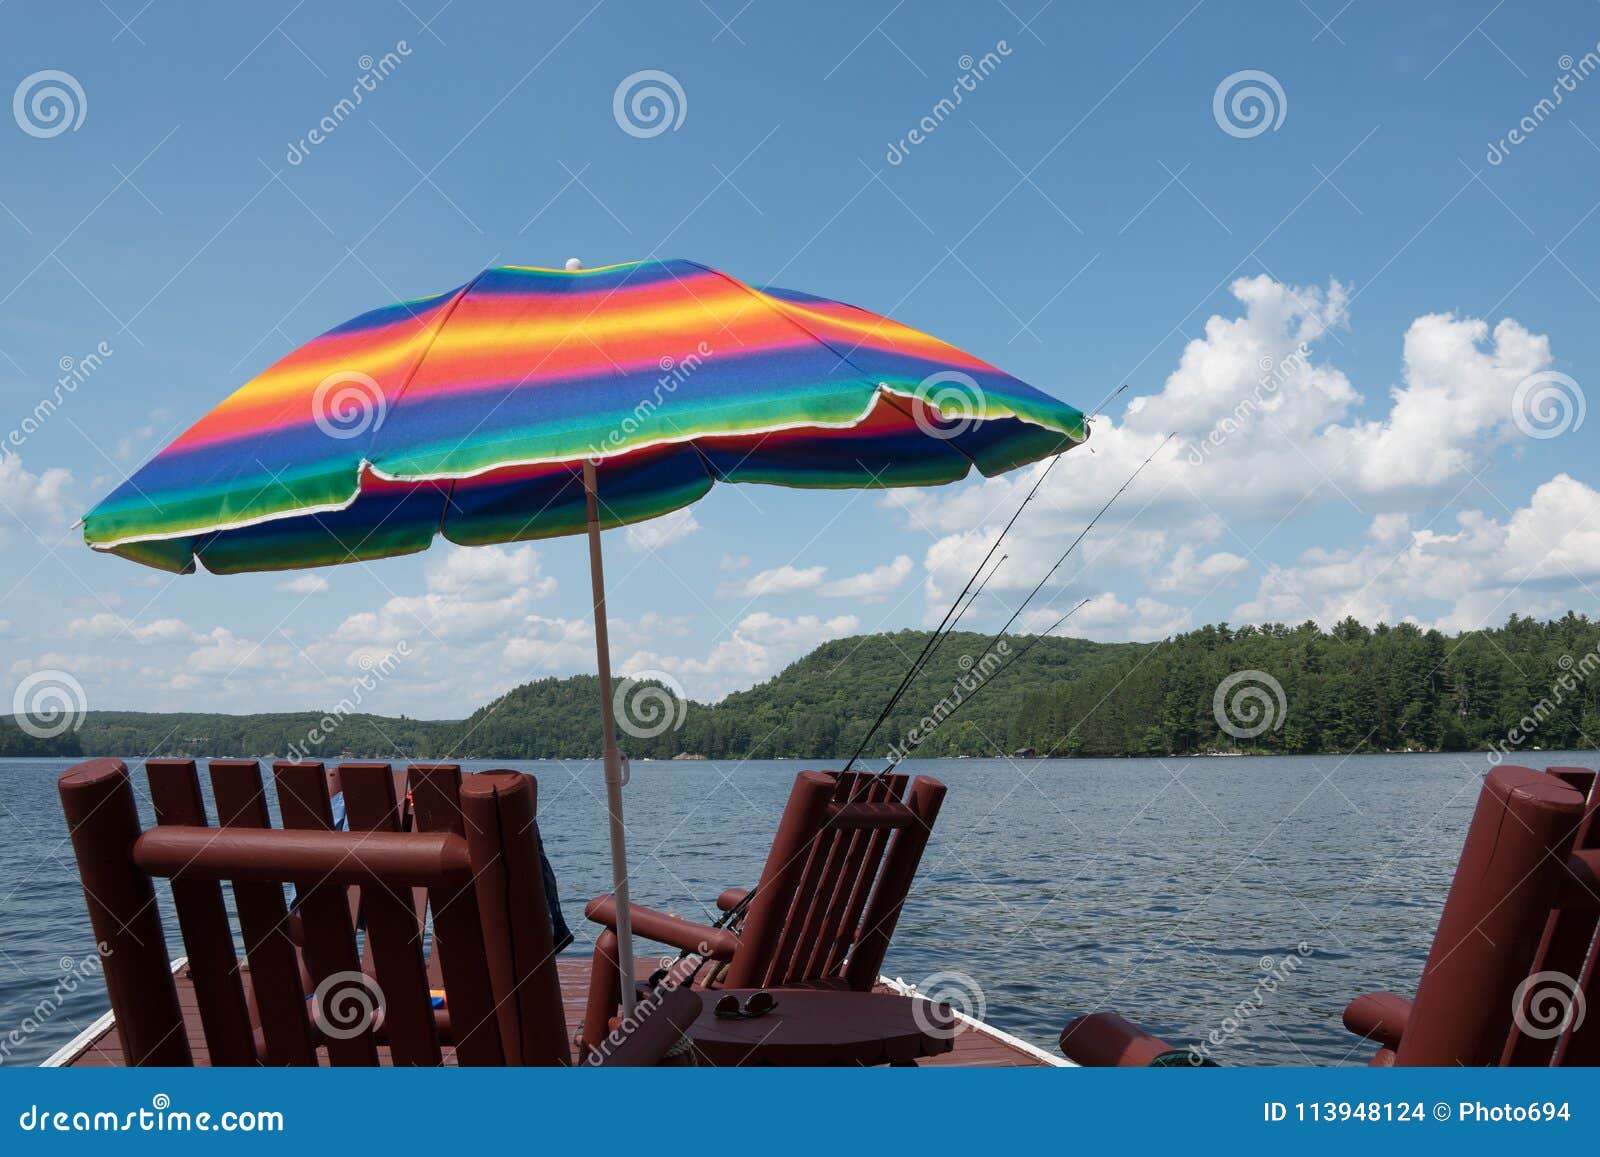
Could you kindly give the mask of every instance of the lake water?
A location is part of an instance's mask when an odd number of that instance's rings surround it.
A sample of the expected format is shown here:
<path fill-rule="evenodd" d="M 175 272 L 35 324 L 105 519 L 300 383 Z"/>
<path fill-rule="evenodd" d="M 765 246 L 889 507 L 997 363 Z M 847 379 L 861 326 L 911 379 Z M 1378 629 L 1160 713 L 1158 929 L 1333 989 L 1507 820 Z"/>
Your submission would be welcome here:
<path fill-rule="evenodd" d="M 1113 1008 L 1179 1045 L 1221 1038 L 1211 1054 L 1228 1064 L 1360 1064 L 1372 1048 L 1343 1032 L 1338 1017 L 1349 998 L 1374 988 L 1413 992 L 1488 761 L 1473 754 L 1137 760 L 926 760 L 906 767 L 945 780 L 950 792 L 884 970 L 914 983 L 958 971 L 988 1021 L 1052 1051 L 1063 1023 L 1082 1011 Z M 102 983 L 91 977 L 38 1027 L 22 1031 L 35 1008 L 94 946 L 53 782 L 68 761 L 0 760 L 0 1054 L 9 1064 L 38 1064 L 107 1008 Z M 752 763 L 636 762 L 626 796 L 636 900 L 695 919 L 716 915 L 706 907 L 725 886 L 754 883 L 799 761 Z M 581 952 L 592 944 L 581 916 L 582 901 L 608 887 L 602 783 L 595 763 L 530 762 L 466 767 L 513 766 L 539 777 L 541 826 Z M 1539 765 L 1595 765 L 1595 752 L 1538 754 Z M 182 951 L 168 908 L 170 950 Z M 1269 971 L 1282 978 L 1270 992 L 1261 983 Z"/>

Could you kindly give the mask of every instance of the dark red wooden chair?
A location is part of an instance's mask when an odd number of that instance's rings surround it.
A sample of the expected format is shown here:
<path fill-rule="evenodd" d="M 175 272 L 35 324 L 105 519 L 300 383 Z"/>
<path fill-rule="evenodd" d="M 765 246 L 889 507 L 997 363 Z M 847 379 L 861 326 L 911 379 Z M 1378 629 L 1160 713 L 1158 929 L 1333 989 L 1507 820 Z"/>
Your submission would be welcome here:
<path fill-rule="evenodd" d="M 740 913 L 727 927 L 716 928 L 632 904 L 633 930 L 638 936 L 702 956 L 714 964 L 702 984 L 735 988 L 809 987 L 868 991 L 875 985 L 890 941 L 946 792 L 945 784 L 917 776 L 907 797 L 908 776 L 806 771 L 797 776 L 756 889 L 728 889 L 716 901 L 725 913 Z M 587 905 L 587 917 L 605 927 L 597 938 L 582 1040 L 603 1040 L 620 1006 L 621 984 L 616 959 L 616 901 L 603 895 Z"/>
<path fill-rule="evenodd" d="M 1588 769 L 1499 766 L 1486 777 L 1415 998 L 1379 991 L 1355 999 L 1343 1013 L 1346 1028 L 1379 1044 L 1373 1065 L 1594 1065 L 1600 1062 L 1600 1017 L 1586 1015 L 1600 992 L 1595 976 L 1600 908 L 1600 825 L 1594 822 L 1597 804 L 1596 773 Z M 1087 1065 L 1170 1064 L 1193 1058 L 1110 1011 L 1075 1018 L 1062 1033 L 1061 1048 L 1069 1058 Z"/>
<path fill-rule="evenodd" d="M 1543 773 L 1526 767 L 1500 766 L 1487 776 L 1414 1000 L 1382 991 L 1356 998 L 1343 1013 L 1346 1028 L 1379 1044 L 1374 1065 L 1449 1065 L 1584 1066 L 1600 1063 L 1600 1026 L 1592 1006 L 1597 997 L 1595 935 L 1600 918 L 1600 825 L 1595 824 L 1596 773 L 1586 768 L 1552 768 Z"/>
<path fill-rule="evenodd" d="M 207 1060 L 212 1064 L 439 1065 L 449 1056 L 462 1065 L 572 1063 L 535 841 L 536 786 L 533 778 L 506 771 L 461 778 L 456 768 L 413 768 L 411 787 L 418 831 L 395 830 L 404 804 L 386 764 L 346 765 L 339 771 L 353 830 L 332 831 L 328 775 L 319 763 L 277 764 L 274 771 L 284 828 L 270 828 L 261 771 L 254 761 L 213 760 L 210 770 L 219 823 L 209 827 L 193 761 L 151 761 L 147 767 L 158 826 L 141 832 L 129 775 L 122 761 L 102 759 L 78 765 L 61 775 L 59 785 L 124 1057 L 129 1065 L 190 1065 L 194 1059 L 158 911 L 153 878 L 169 878 Z M 602 1059 L 611 1064 L 655 1063 L 699 1013 L 699 998 L 681 992 Z M 446 994 L 446 1010 L 434 1010 L 417 891 L 422 889 L 432 916 L 433 961 Z M 222 885 L 230 883 L 245 957 L 238 955 Z M 352 910 L 359 903 L 370 969 L 363 967 Z M 296 889 L 292 917 L 283 885 Z"/>

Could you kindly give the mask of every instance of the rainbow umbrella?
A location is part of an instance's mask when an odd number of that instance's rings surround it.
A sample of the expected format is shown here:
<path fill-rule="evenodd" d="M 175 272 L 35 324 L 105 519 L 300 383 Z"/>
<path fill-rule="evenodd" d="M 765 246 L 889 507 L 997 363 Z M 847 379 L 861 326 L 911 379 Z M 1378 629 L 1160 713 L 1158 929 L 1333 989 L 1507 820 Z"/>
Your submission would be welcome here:
<path fill-rule="evenodd" d="M 188 574 L 198 562 L 218 574 L 310 567 L 418 553 L 439 535 L 457 544 L 492 544 L 588 532 L 623 995 L 631 1012 L 633 973 L 621 791 L 626 775 L 616 741 L 599 531 L 666 514 L 697 500 L 719 480 L 834 489 L 942 484 L 962 479 L 973 466 L 988 477 L 1061 452 L 1087 438 L 1084 414 L 954 347 L 877 314 L 824 298 L 746 283 L 688 260 L 652 260 L 589 270 L 499 266 L 444 294 L 383 307 L 349 321 L 298 348 L 230 395 L 94 507 L 83 519 L 87 545 L 163 570 Z"/>

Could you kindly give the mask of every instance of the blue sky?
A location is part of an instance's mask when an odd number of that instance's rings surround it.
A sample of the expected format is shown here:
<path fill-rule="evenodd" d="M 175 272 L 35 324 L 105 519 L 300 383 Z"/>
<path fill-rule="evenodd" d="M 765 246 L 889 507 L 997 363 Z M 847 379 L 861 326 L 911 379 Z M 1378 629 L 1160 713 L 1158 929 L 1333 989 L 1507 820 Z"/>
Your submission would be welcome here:
<path fill-rule="evenodd" d="M 1591 3 L 1383 5 L 1367 0 L 1271 4 L 860 3 L 484 4 L 423 0 L 205 8 L 139 0 L 72 5 L 14 0 L 0 8 L 0 89 L 19 95 L 0 127 L 0 429 L 19 431 L 68 364 L 105 349 L 98 365 L 0 459 L 0 672 L 12 686 L 43 670 L 69 672 L 94 708 L 292 709 L 338 700 L 376 655 L 407 651 L 366 705 L 419 716 L 456 716 L 525 678 L 593 669 L 582 541 L 429 554 L 303 576 L 165 577 L 83 549 L 73 519 L 214 402 L 299 343 L 369 307 L 455 287 L 484 266 L 687 256 L 743 278 L 843 298 L 932 332 L 1087 410 L 1126 381 L 1086 448 L 1067 456 L 971 623 L 996 626 L 1108 493 L 1169 430 L 1180 435 L 1047 592 L 1056 605 L 1092 597 L 1073 630 L 1096 639 L 1147 639 L 1211 621 L 1409 619 L 1454 630 L 1592 606 L 1600 553 L 1592 426 L 1577 422 L 1595 361 L 1600 191 L 1600 12 Z M 615 654 L 622 670 L 664 672 L 694 696 L 713 697 L 766 678 L 826 636 L 924 624 L 937 614 L 1032 475 L 889 497 L 724 487 L 672 522 L 607 536 Z M 682 123 L 653 136 L 627 132 L 613 113 L 618 86 L 643 69 L 673 77 Z M 289 154 L 387 52 L 398 62 L 323 141 Z M 45 69 L 69 74 L 74 126 L 63 130 L 26 100 Z M 995 63 L 951 111 L 934 111 L 971 65 L 991 52 Z M 1254 83 L 1272 106 L 1266 128 L 1226 98 Z M 930 115 L 934 129 L 890 159 L 892 148 Z"/>

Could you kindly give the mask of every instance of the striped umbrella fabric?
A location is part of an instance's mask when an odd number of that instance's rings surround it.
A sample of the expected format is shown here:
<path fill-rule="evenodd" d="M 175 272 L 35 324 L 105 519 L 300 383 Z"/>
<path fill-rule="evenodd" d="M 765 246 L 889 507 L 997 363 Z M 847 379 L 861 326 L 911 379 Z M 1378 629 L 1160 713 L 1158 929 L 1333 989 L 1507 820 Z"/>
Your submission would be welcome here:
<path fill-rule="evenodd" d="M 1084 414 L 950 345 L 880 315 L 824 298 L 745 283 L 692 261 L 652 260 L 586 271 L 500 266 L 447 293 L 379 308 L 302 345 L 240 388 L 137 471 L 83 518 L 88 545 L 171 572 L 280 570 L 402 555 L 427 549 L 436 534 L 461 545 L 499 543 L 585 532 L 584 461 L 595 462 L 601 526 L 612 527 L 658 516 L 692 503 L 719 481 L 829 488 L 948 484 L 975 468 L 988 477 L 1060 452 L 1086 439 Z"/>

